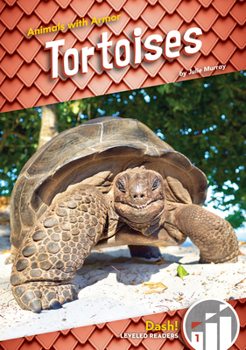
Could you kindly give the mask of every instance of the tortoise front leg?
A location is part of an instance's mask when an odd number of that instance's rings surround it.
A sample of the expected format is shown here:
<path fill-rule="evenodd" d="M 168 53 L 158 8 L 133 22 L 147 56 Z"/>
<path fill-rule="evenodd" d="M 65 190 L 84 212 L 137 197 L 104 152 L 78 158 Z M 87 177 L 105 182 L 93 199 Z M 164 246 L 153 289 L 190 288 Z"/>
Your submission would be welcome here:
<path fill-rule="evenodd" d="M 75 277 L 75 271 L 81 268 L 85 259 L 97 242 L 103 232 L 106 223 L 108 207 L 104 197 L 95 187 L 87 185 L 78 185 L 56 196 L 49 208 L 39 220 L 35 228 L 30 231 L 23 241 L 13 267 L 10 281 L 12 285 L 12 291 L 15 298 L 20 307 L 38 313 L 43 309 L 59 308 L 63 303 L 77 299 L 77 292 L 75 286 L 71 284 L 71 280 Z"/>
<path fill-rule="evenodd" d="M 189 237 L 192 241 L 200 250 L 200 263 L 209 263 L 213 262 L 215 263 L 236 262 L 238 259 L 238 244 L 236 235 L 231 225 L 227 221 L 197 205 L 182 205 L 175 210 L 175 218 L 176 224 L 182 233 Z"/>

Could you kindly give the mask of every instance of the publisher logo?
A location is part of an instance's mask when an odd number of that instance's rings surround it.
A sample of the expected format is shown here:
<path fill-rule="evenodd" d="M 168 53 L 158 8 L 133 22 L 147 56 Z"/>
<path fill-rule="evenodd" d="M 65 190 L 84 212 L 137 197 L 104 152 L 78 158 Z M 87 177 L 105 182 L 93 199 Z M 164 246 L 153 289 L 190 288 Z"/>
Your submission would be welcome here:
<path fill-rule="evenodd" d="M 203 299 L 193 304 L 188 310 L 183 318 L 181 330 L 184 340 L 189 347 L 194 350 L 227 350 L 233 345 L 237 338 L 239 333 L 240 325 L 237 313 L 235 311 L 230 304 L 224 301 L 216 299 Z"/>

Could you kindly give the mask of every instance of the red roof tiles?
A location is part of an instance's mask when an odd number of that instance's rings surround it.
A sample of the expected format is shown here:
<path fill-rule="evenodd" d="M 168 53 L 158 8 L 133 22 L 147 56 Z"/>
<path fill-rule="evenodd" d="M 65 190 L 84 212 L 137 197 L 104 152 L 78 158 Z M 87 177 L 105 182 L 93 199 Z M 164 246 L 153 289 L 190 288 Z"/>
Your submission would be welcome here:
<path fill-rule="evenodd" d="M 237 0 L 195 0 L 191 1 L 183 0 L 142 0 L 138 1 L 124 0 L 107 0 L 103 1 L 87 0 L 32 0 L 0 0 L 0 103 L 1 107 L 0 111 L 13 110 L 17 107 L 22 108 L 31 107 L 43 102 L 48 94 L 50 103 L 67 99 L 82 98 L 111 92 L 120 91 L 124 88 L 131 89 L 145 87 L 149 84 L 162 84 L 180 80 L 179 72 L 193 68 L 200 64 L 209 62 L 228 65 L 225 72 L 246 69 L 245 53 L 246 39 L 246 2 Z M 67 48 L 72 47 L 79 49 L 85 46 L 94 46 L 99 40 L 100 34 L 104 31 L 108 31 L 108 37 L 115 42 L 123 35 L 132 41 L 132 33 L 134 28 L 141 27 L 143 39 L 150 31 L 158 33 L 164 38 L 170 30 L 189 28 L 194 25 L 198 26 L 203 30 L 203 34 L 200 38 L 203 44 L 200 52 L 194 56 L 181 56 L 170 63 L 166 60 L 160 59 L 150 65 L 143 61 L 137 68 L 131 64 L 125 69 L 115 69 L 103 73 L 97 54 L 89 59 L 89 72 L 84 76 L 78 73 L 76 77 L 65 78 L 59 66 L 59 84 L 53 84 L 47 79 L 50 74 L 50 51 L 44 51 L 45 42 L 62 38 L 66 38 L 66 45 L 59 49 L 61 58 Z M 88 22 L 87 26 L 64 31 L 54 32 L 26 37 L 30 28 L 52 27 L 59 24 L 67 24 L 83 18 Z M 93 17 L 104 17 L 121 14 L 119 21 L 105 23 L 100 26 L 90 24 Z M 32 99 L 25 101 L 23 88 L 32 88 Z M 61 91 L 65 83 L 70 88 L 65 92 Z M 204 72 L 196 77 L 205 76 Z M 210 74 L 218 74 L 217 70 Z"/>
<path fill-rule="evenodd" d="M 183 350 L 188 349 L 184 345 L 180 335 L 180 327 L 182 318 L 187 310 L 186 309 L 162 313 L 110 322 L 94 325 L 59 331 L 4 341 L 0 341 L 0 350 L 39 350 L 43 349 L 48 350 L 112 350 L 116 349 L 123 350 L 168 350 L 172 349 L 177 350 Z M 151 321 L 157 324 L 167 323 L 168 319 L 172 325 L 177 320 L 179 338 L 125 338 L 121 338 L 121 334 L 128 333 L 146 333 L 146 329 L 145 325 L 146 321 Z M 234 300 L 229 302 L 234 308 L 239 316 L 240 324 L 240 333 L 235 343 L 229 350 L 246 350 L 246 318 L 245 314 L 246 298 L 244 299 Z M 176 331 L 169 331 L 169 333 L 173 332 L 176 333 Z"/>

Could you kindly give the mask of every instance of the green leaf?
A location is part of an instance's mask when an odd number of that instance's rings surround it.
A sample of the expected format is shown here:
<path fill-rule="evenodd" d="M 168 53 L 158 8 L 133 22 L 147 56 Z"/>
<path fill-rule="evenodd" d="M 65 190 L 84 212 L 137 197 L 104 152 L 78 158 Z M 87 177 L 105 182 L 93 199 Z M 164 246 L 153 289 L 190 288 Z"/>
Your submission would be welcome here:
<path fill-rule="evenodd" d="M 177 268 L 178 275 L 183 281 L 183 277 L 187 275 L 189 275 L 189 274 L 180 264 Z"/>

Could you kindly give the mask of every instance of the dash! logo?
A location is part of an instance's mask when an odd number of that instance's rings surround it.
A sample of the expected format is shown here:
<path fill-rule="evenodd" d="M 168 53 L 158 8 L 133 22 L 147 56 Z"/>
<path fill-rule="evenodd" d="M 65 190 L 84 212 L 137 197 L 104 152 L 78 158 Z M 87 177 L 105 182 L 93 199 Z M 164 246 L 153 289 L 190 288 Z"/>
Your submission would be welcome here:
<path fill-rule="evenodd" d="M 237 314 L 230 304 L 224 301 L 217 299 L 204 299 L 198 301 L 191 306 L 186 313 L 183 319 L 181 328 L 183 339 L 190 349 L 195 350 L 228 350 L 234 343 L 238 337 L 240 326 L 239 319 Z"/>

